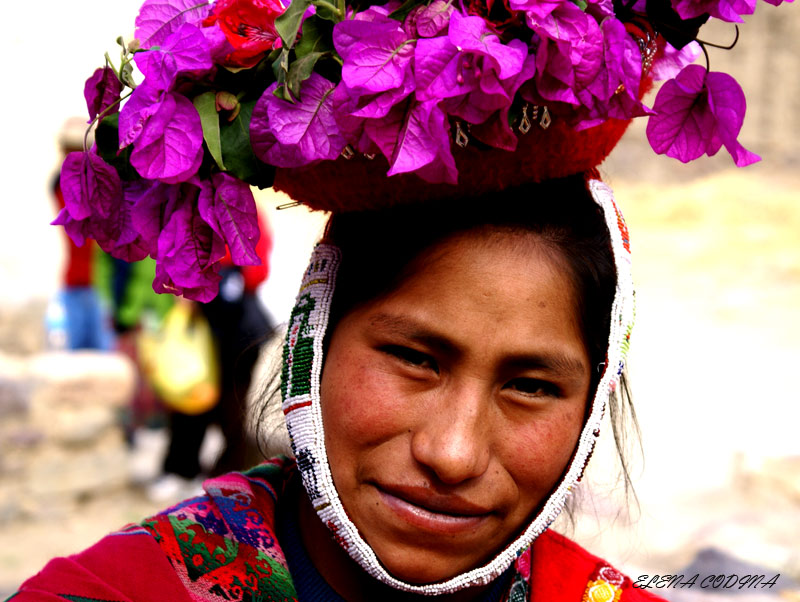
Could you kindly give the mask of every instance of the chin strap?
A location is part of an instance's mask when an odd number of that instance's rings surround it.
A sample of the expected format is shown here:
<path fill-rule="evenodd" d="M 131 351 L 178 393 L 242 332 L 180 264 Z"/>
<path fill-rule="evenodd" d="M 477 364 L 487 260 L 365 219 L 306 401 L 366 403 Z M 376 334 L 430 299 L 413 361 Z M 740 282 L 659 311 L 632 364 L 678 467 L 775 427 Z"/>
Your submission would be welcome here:
<path fill-rule="evenodd" d="M 557 517 L 576 484 L 580 481 L 595 444 L 609 396 L 616 390 L 624 364 L 634 317 L 634 301 L 628 233 L 624 220 L 615 203 L 611 189 L 598 179 L 591 179 L 586 183 L 591 196 L 603 211 L 610 234 L 617 273 L 617 282 L 605 366 L 575 451 L 560 483 L 520 536 L 488 563 L 440 583 L 417 585 L 398 580 L 387 572 L 348 516 L 335 488 L 327 458 L 320 400 L 320 384 L 323 362 L 323 346 L 341 253 L 335 246 L 320 243 L 314 250 L 290 319 L 283 355 L 282 388 L 283 408 L 293 448 L 304 485 L 312 504 L 323 523 L 329 528 L 338 542 L 368 574 L 391 587 L 416 594 L 440 595 L 475 586 L 488 584 L 503 573 Z"/>

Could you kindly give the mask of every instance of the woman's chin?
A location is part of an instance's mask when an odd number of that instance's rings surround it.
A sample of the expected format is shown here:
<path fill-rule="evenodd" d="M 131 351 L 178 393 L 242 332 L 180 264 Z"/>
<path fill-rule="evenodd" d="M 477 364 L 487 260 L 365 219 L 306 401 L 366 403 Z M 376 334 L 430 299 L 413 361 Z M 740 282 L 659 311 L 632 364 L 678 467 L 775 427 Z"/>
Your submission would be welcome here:
<path fill-rule="evenodd" d="M 443 582 L 466 572 L 478 566 L 474 561 L 445 554 L 438 554 L 429 550 L 411 549 L 402 550 L 396 547 L 383 555 L 380 550 L 374 549 L 384 567 L 394 578 L 415 585 L 422 585 Z"/>

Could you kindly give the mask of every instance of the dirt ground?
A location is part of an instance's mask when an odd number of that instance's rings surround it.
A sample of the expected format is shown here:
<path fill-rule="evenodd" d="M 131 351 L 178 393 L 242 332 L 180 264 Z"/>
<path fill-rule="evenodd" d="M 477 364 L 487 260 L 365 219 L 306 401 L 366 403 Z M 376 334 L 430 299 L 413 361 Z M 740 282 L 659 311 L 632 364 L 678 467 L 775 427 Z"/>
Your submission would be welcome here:
<path fill-rule="evenodd" d="M 713 547 L 787 575 L 800 576 L 800 447 L 795 427 L 800 419 L 800 401 L 795 383 L 800 362 L 800 322 L 796 313 L 800 300 L 800 177 L 756 167 L 739 171 L 727 170 L 692 179 L 657 178 L 646 184 L 616 179 L 610 180 L 630 225 L 637 290 L 637 322 L 630 365 L 637 414 L 642 434 L 643 457 L 632 453 L 632 471 L 639 503 L 623 497 L 614 478 L 616 469 L 609 437 L 596 455 L 574 528 L 561 520 L 558 527 L 570 532 L 582 543 L 632 575 L 669 573 L 684 567 L 701 548 Z M 78 551 L 110 530 L 157 510 L 137 487 L 89 496 L 77 506 L 64 507 L 54 500 L 51 516 L 0 526 L 0 599 L 52 556 Z"/>

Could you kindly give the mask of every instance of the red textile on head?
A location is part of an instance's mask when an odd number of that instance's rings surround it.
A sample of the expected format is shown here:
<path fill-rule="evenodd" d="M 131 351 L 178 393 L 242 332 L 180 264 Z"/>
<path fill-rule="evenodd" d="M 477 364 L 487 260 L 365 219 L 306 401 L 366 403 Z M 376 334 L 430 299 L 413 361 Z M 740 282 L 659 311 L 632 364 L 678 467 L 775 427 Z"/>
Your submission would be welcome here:
<path fill-rule="evenodd" d="M 349 160 L 341 157 L 334 161 L 321 162 L 309 167 L 277 170 L 273 188 L 286 192 L 292 198 L 313 208 L 338 212 L 370 209 L 389 206 L 405 202 L 481 195 L 528 183 L 563 177 L 595 168 L 610 153 L 625 131 L 629 121 L 610 120 L 600 126 L 580 131 L 573 130 L 562 122 L 554 122 L 546 131 L 535 125 L 528 134 L 519 135 L 518 149 L 513 152 L 492 148 L 486 149 L 471 145 L 465 148 L 454 147 L 453 152 L 459 173 L 457 185 L 431 184 L 412 174 L 403 174 L 387 177 L 388 161 L 381 155 L 371 160 L 359 154 Z"/>

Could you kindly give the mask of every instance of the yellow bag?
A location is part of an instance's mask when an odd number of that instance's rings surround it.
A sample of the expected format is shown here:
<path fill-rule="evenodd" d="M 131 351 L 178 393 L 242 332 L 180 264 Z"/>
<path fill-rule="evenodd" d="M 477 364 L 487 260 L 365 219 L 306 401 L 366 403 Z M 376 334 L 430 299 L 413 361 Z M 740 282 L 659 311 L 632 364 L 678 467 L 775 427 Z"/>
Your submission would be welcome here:
<path fill-rule="evenodd" d="M 150 332 L 143 331 L 138 339 L 139 355 L 143 373 L 154 390 L 169 407 L 184 414 L 196 415 L 212 409 L 218 401 L 220 388 L 219 379 L 219 369 L 214 338 L 207 321 L 189 302 L 178 300 L 166 314 L 160 328 Z"/>

